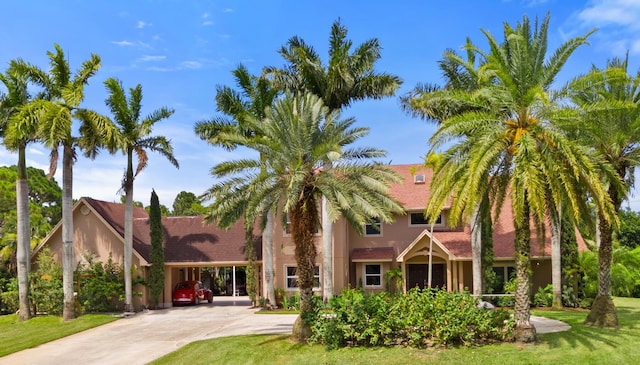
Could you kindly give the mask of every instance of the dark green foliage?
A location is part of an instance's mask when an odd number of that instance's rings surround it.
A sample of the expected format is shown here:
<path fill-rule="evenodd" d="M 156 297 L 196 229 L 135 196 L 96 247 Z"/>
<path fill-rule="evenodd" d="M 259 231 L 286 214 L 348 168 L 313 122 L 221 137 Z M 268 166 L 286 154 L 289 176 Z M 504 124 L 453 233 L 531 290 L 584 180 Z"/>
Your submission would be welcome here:
<path fill-rule="evenodd" d="M 626 246 L 633 248 L 640 246 L 640 213 L 626 209 L 620 211 L 620 227 L 617 233 L 618 240 L 621 245 Z"/>
<path fill-rule="evenodd" d="M 206 208 L 202 205 L 200 201 L 194 193 L 183 191 L 181 191 L 176 197 L 173 203 L 173 209 L 172 216 L 191 216 L 204 215 L 206 212 Z"/>
<path fill-rule="evenodd" d="M 79 285 L 78 299 L 82 313 L 105 312 L 121 310 L 124 293 L 124 277 L 121 265 L 113 261 L 110 256 L 106 263 L 97 262 L 89 255 L 85 255 L 86 264 L 79 265 L 76 275 Z"/>
<path fill-rule="evenodd" d="M 164 289 L 165 276 L 164 269 L 163 231 L 162 227 L 160 206 L 158 197 L 154 190 L 151 194 L 149 218 L 150 222 L 150 231 L 151 245 L 150 258 L 151 264 L 148 284 L 150 288 L 151 300 L 153 307 L 157 307 L 159 297 Z"/>
<path fill-rule="evenodd" d="M 61 218 L 61 189 L 55 180 L 47 178 L 43 170 L 27 167 L 28 175 L 30 210 L 31 239 L 36 241 L 46 236 L 54 225 L 58 223 Z M 2 255 L 2 261 L 6 263 L 16 251 L 17 209 L 16 204 L 16 189 L 17 171 L 16 166 L 2 166 L 0 170 L 0 251 Z"/>
<path fill-rule="evenodd" d="M 19 308 L 19 304 L 18 283 L 17 278 L 14 277 L 3 281 L 3 285 L 0 289 L 0 314 L 15 313 Z"/>
<path fill-rule="evenodd" d="M 409 346 L 421 348 L 434 346 L 457 345 L 473 345 L 502 340 L 509 338 L 513 324 L 508 312 L 501 310 L 489 310 L 478 308 L 477 301 L 469 292 L 457 293 L 449 293 L 443 290 L 421 289 L 416 288 L 403 295 L 391 296 L 386 293 L 366 294 L 356 289 L 348 289 L 331 300 L 332 315 L 319 316 L 313 325 L 313 340 L 324 344 L 330 349 L 348 346 Z"/>
<path fill-rule="evenodd" d="M 578 307 L 580 292 L 579 267 L 579 257 L 577 240 L 575 233 L 575 229 L 573 224 L 567 215 L 563 215 L 561 226 L 561 250 L 562 280 L 563 287 L 562 296 L 562 302 L 564 307 Z"/>
<path fill-rule="evenodd" d="M 482 281 L 482 293 L 489 293 L 493 283 L 494 283 L 496 275 L 493 269 L 494 258 L 493 241 L 493 226 L 491 216 L 491 206 L 489 202 L 488 196 L 485 196 L 480 205 L 481 233 L 481 259 Z"/>
<path fill-rule="evenodd" d="M 61 315 L 63 307 L 62 266 L 58 264 L 54 261 L 52 252 L 47 247 L 38 253 L 37 262 L 37 270 L 30 274 L 30 300 L 34 313 L 46 313 L 50 315 Z"/>
<path fill-rule="evenodd" d="M 256 255 L 254 245 L 255 236 L 253 234 L 253 227 L 246 227 L 245 232 L 245 253 L 248 263 L 246 267 L 246 280 L 245 285 L 247 293 L 253 305 L 257 305 L 258 276 L 259 272 L 256 262 Z"/>

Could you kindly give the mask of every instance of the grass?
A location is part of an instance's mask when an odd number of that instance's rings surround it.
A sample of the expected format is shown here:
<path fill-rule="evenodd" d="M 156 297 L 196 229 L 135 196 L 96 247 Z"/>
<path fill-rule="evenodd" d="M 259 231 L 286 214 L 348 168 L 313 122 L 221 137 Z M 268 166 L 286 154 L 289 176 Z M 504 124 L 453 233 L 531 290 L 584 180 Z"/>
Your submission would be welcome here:
<path fill-rule="evenodd" d="M 615 298 L 620 325 L 620 329 L 605 329 L 583 326 L 582 323 L 588 313 L 584 311 L 554 311 L 550 310 L 534 311 L 534 314 L 556 319 L 569 323 L 573 327 L 569 331 L 539 335 L 536 344 L 523 344 L 509 343 L 467 348 L 431 349 L 424 350 L 408 348 L 350 348 L 328 351 L 322 346 L 291 343 L 287 335 L 254 335 L 229 337 L 196 342 L 190 344 L 153 362 L 152 364 L 209 364 L 213 363 L 238 364 L 381 364 L 387 365 L 412 363 L 473 364 L 567 364 L 593 364 L 612 363 L 621 365 L 637 363 L 640 358 L 640 299 L 626 298 Z"/>
<path fill-rule="evenodd" d="M 41 344 L 67 336 L 116 320 L 117 318 L 111 315 L 103 314 L 93 314 L 81 316 L 71 321 L 63 322 L 60 317 L 50 316 L 42 316 L 36 317 L 24 322 L 19 322 L 17 314 L 0 316 L 0 357 L 19 351 L 37 346 Z"/>

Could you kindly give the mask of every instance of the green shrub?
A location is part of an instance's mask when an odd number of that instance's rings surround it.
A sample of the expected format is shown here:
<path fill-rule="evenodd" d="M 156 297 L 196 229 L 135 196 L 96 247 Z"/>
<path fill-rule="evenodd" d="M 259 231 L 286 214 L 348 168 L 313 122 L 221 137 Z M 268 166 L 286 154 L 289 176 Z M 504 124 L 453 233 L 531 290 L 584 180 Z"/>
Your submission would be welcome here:
<path fill-rule="evenodd" d="M 507 311 L 478 308 L 477 301 L 468 292 L 460 293 L 449 293 L 444 290 L 412 289 L 407 294 L 391 296 L 387 293 L 365 294 L 361 290 L 347 289 L 340 295 L 333 298 L 330 304 L 334 314 L 319 316 L 312 326 L 313 333 L 312 340 L 322 343 L 329 349 L 333 349 L 348 346 L 409 346 L 421 348 L 442 345 L 472 345 L 507 338 L 513 326 Z"/>
<path fill-rule="evenodd" d="M 37 270 L 30 274 L 30 289 L 29 294 L 34 313 L 45 313 L 51 315 L 62 315 L 64 297 L 62 275 L 62 267 L 54 260 L 52 252 L 48 248 L 44 248 L 37 256 Z"/>
<path fill-rule="evenodd" d="M 4 291 L 0 292 L 0 313 L 15 313 L 19 308 L 19 303 L 18 284 L 16 278 L 12 278 L 6 282 L 4 286 Z"/>
<path fill-rule="evenodd" d="M 94 258 L 90 256 L 85 256 L 87 263 L 79 266 L 77 274 L 80 285 L 78 297 L 83 313 L 102 312 L 107 312 L 121 309 L 121 300 L 124 294 L 124 275 L 121 265 L 113 261 L 110 256 L 106 263 L 98 262 L 94 262 Z"/>
<path fill-rule="evenodd" d="M 539 287 L 538 290 L 534 296 L 533 305 L 539 307 L 551 307 L 553 303 L 553 285 L 549 284 L 544 287 Z"/>

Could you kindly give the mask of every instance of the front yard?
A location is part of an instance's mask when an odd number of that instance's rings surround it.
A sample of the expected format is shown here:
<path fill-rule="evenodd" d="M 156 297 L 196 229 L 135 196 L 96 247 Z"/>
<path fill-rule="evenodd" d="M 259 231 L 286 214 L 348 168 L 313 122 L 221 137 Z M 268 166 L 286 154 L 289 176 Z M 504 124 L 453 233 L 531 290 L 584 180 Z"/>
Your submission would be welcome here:
<path fill-rule="evenodd" d="M 600 364 L 604 363 L 627 364 L 637 363 L 640 356 L 640 348 L 638 340 L 640 336 L 640 299 L 626 298 L 615 298 L 621 327 L 617 330 L 586 327 L 582 325 L 587 313 L 583 311 L 534 311 L 534 314 L 564 321 L 572 326 L 571 330 L 559 333 L 541 334 L 537 343 L 524 345 L 512 343 L 472 347 L 421 350 L 409 348 L 349 348 L 329 351 L 320 345 L 301 345 L 290 342 L 287 336 L 238 336 L 195 342 L 153 362 L 153 364 L 210 364 L 214 363 L 235 364 L 383 364 L 387 365 L 412 363 L 481 364 Z"/>

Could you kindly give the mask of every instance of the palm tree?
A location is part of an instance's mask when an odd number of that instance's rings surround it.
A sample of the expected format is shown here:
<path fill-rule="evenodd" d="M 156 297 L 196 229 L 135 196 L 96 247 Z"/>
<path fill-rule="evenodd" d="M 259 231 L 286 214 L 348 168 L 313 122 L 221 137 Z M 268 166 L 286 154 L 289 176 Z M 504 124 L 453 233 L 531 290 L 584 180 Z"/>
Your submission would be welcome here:
<path fill-rule="evenodd" d="M 428 121 L 433 121 L 439 125 L 445 120 L 455 115 L 478 109 L 473 106 L 442 103 L 441 95 L 447 95 L 451 91 L 464 92 L 471 92 L 483 85 L 492 82 L 487 73 L 483 72 L 486 60 L 482 57 L 477 61 L 475 46 L 468 37 L 465 45 L 466 59 L 453 50 L 446 50 L 442 58 L 439 62 L 439 67 L 445 80 L 444 87 L 432 84 L 419 84 L 405 96 L 401 97 L 401 104 L 404 111 Z M 481 209 L 489 204 L 488 197 L 484 197 L 474 210 L 470 220 L 471 231 L 472 263 L 473 280 L 472 291 L 475 296 L 480 297 L 483 291 L 483 273 L 487 268 L 483 268 L 482 251 L 492 247 L 491 242 L 482 242 L 482 230 L 492 228 L 483 226 L 482 221 L 491 224 L 490 209 Z M 436 218 L 441 212 L 437 212 Z M 483 207 L 482 202 L 486 202 Z"/>
<path fill-rule="evenodd" d="M 568 86 L 570 99 L 579 107 L 579 123 L 568 122 L 578 138 L 587 146 L 594 148 L 615 170 L 617 179 L 625 184 L 621 191 L 614 182 L 609 184 L 608 193 L 616 212 L 620 211 L 621 204 L 634 183 L 634 172 L 640 157 L 640 73 L 631 76 L 628 72 L 628 57 L 624 59 L 614 59 L 608 62 L 606 69 L 601 70 L 594 67 L 590 72 L 571 81 Z M 598 213 L 599 234 L 598 261 L 598 294 L 585 323 L 599 326 L 616 327 L 618 323 L 616 309 L 611 296 L 611 272 L 613 231 L 615 227 L 600 209 Z"/>
<path fill-rule="evenodd" d="M 73 164 L 76 158 L 76 147 L 80 148 L 86 157 L 95 158 L 101 145 L 101 140 L 108 137 L 109 129 L 109 122 L 95 112 L 81 109 L 80 105 L 84 98 L 84 88 L 90 79 L 100 68 L 100 57 L 93 53 L 72 76 L 68 61 L 59 45 L 54 44 L 55 52 L 47 51 L 51 67 L 48 74 L 35 66 L 24 62 L 17 62 L 16 67 L 29 75 L 31 80 L 44 88 L 39 98 L 28 104 L 22 111 L 26 118 L 30 118 L 38 123 L 37 136 L 51 151 L 50 178 L 54 175 L 57 167 L 59 148 L 63 149 L 62 167 L 63 165 L 62 232 L 63 290 L 64 294 L 63 321 L 75 318 L 73 275 L 74 269 L 72 201 Z M 74 119 L 80 122 L 80 137 L 72 136 L 72 123 Z"/>
<path fill-rule="evenodd" d="M 271 107 L 278 94 L 278 90 L 273 88 L 268 80 L 251 75 L 245 66 L 240 64 L 233 72 L 239 92 L 227 86 L 217 86 L 216 91 L 217 110 L 233 119 L 215 118 L 209 121 L 198 122 L 195 127 L 196 134 L 214 146 L 221 146 L 229 150 L 238 147 L 224 136 L 230 134 L 239 134 L 246 137 L 259 137 L 256 130 L 250 130 L 244 121 L 248 118 L 253 118 L 259 120 L 264 120 L 266 116 L 266 109 Z M 267 215 L 263 230 L 263 259 L 265 290 L 265 304 L 270 305 L 275 305 L 275 294 L 274 281 L 275 273 L 273 261 L 273 230 L 272 213 Z M 245 221 L 247 232 L 253 232 L 253 221 L 246 219 Z"/>
<path fill-rule="evenodd" d="M 3 142 L 8 149 L 17 150 L 18 156 L 16 190 L 17 216 L 17 234 L 16 240 L 17 248 L 16 252 L 19 299 L 19 321 L 31 319 L 31 313 L 29 303 L 29 282 L 28 277 L 30 269 L 30 247 L 31 237 L 29 203 L 29 189 L 27 181 L 26 150 L 26 145 L 35 139 L 35 124 L 20 114 L 20 110 L 29 102 L 30 96 L 27 90 L 28 79 L 26 74 L 21 72 L 11 66 L 4 74 L 0 74 L 0 80 L 6 87 L 7 93 L 0 96 L 0 131 L 3 137 Z"/>
<path fill-rule="evenodd" d="M 353 42 L 347 39 L 347 29 L 337 20 L 332 24 L 329 42 L 329 61 L 325 66 L 314 48 L 296 36 L 289 39 L 286 46 L 281 47 L 280 53 L 287 63 L 282 69 L 271 67 L 265 68 L 265 73 L 271 76 L 276 86 L 294 93 L 310 92 L 323 99 L 324 104 L 329 112 L 336 111 L 348 106 L 354 101 L 368 99 L 380 99 L 394 95 L 402 82 L 398 76 L 374 71 L 375 63 L 381 58 L 381 47 L 377 38 L 369 39 L 352 50 Z M 328 301 L 333 293 L 333 276 L 332 223 L 338 218 L 333 207 L 324 199 L 322 203 L 323 255 L 323 300 Z M 324 169 L 332 168 L 329 159 L 325 159 Z"/>
<path fill-rule="evenodd" d="M 296 270 L 301 303 L 301 314 L 294 326 L 293 335 L 296 340 L 305 340 L 310 334 L 310 323 L 313 319 L 314 306 L 312 301 L 316 260 L 315 233 L 320 224 L 318 210 L 322 196 L 360 232 L 372 216 L 377 217 L 384 222 L 392 221 L 394 213 L 404 212 L 402 206 L 388 195 L 390 183 L 399 181 L 399 176 L 386 166 L 368 162 L 372 158 L 384 157 L 384 151 L 371 148 L 347 148 L 351 144 L 368 133 L 367 128 L 353 128 L 354 118 L 341 120 L 339 112 L 329 112 L 318 97 L 308 93 L 294 97 L 289 94 L 276 102 L 274 108 L 267 111 L 265 120 L 249 120 L 247 125 L 259 132 L 260 138 L 238 137 L 235 142 L 258 151 L 264 157 L 264 161 L 248 159 L 225 162 L 214 167 L 212 173 L 221 180 L 208 191 L 214 201 L 206 218 L 209 221 L 217 221 L 221 227 L 229 227 L 241 217 L 262 217 L 272 209 L 284 224 L 288 216 L 291 221 L 291 233 L 295 244 Z M 333 158 L 334 167 L 328 170 L 321 168 L 327 156 Z"/>
<path fill-rule="evenodd" d="M 133 195 L 134 179 L 148 164 L 147 150 L 159 153 L 169 160 L 174 166 L 179 167 L 178 161 L 175 159 L 170 141 L 163 136 L 150 136 L 153 127 L 157 122 L 169 118 L 174 111 L 164 107 L 155 110 L 143 118 L 141 114 L 142 102 L 142 88 L 140 84 L 130 90 L 128 99 L 121 82 L 114 78 L 110 78 L 105 81 L 105 85 L 109 94 L 106 103 L 112 114 L 118 129 L 106 143 L 111 153 L 121 151 L 127 158 L 127 165 L 123 179 L 122 188 L 125 194 L 124 241 L 124 263 L 123 267 L 125 279 L 125 312 L 133 312 L 132 297 L 132 283 L 131 276 L 133 245 Z M 134 170 L 133 157 L 134 153 L 137 157 L 137 165 Z"/>
<path fill-rule="evenodd" d="M 526 342 L 535 340 L 535 327 L 531 324 L 529 307 L 530 279 L 531 220 L 535 223 L 536 230 L 544 237 L 544 222 L 548 207 L 548 191 L 553 197 L 566 196 L 569 203 L 566 208 L 577 218 L 586 207 L 584 189 L 588 190 L 600 209 L 610 218 L 614 213 L 599 177 L 602 173 L 611 173 L 610 169 L 601 172 L 583 147 L 567 138 L 548 116 L 548 111 L 553 107 L 548 93 L 555 77 L 575 49 L 586 42 L 587 35 L 571 39 L 560 46 L 550 58 L 546 59 L 547 33 L 549 18 L 548 14 L 540 25 L 536 22 L 533 30 L 527 16 L 513 28 L 508 24 L 504 24 L 504 43 L 500 44 L 488 31 L 482 30 L 490 46 L 490 52 L 486 54 L 486 70 L 491 76 L 491 82 L 470 93 L 454 90 L 440 95 L 442 103 L 465 106 L 466 111 L 455 114 L 444 120 L 430 141 L 434 150 L 453 142 L 446 150 L 443 161 L 434 173 L 432 184 L 432 196 L 426 209 L 431 217 L 452 197 L 450 217 L 454 225 L 470 207 L 476 207 L 484 195 L 488 193 L 498 215 L 508 195 L 514 217 L 515 235 L 515 255 L 517 279 L 515 313 L 516 328 L 515 339 Z"/>

